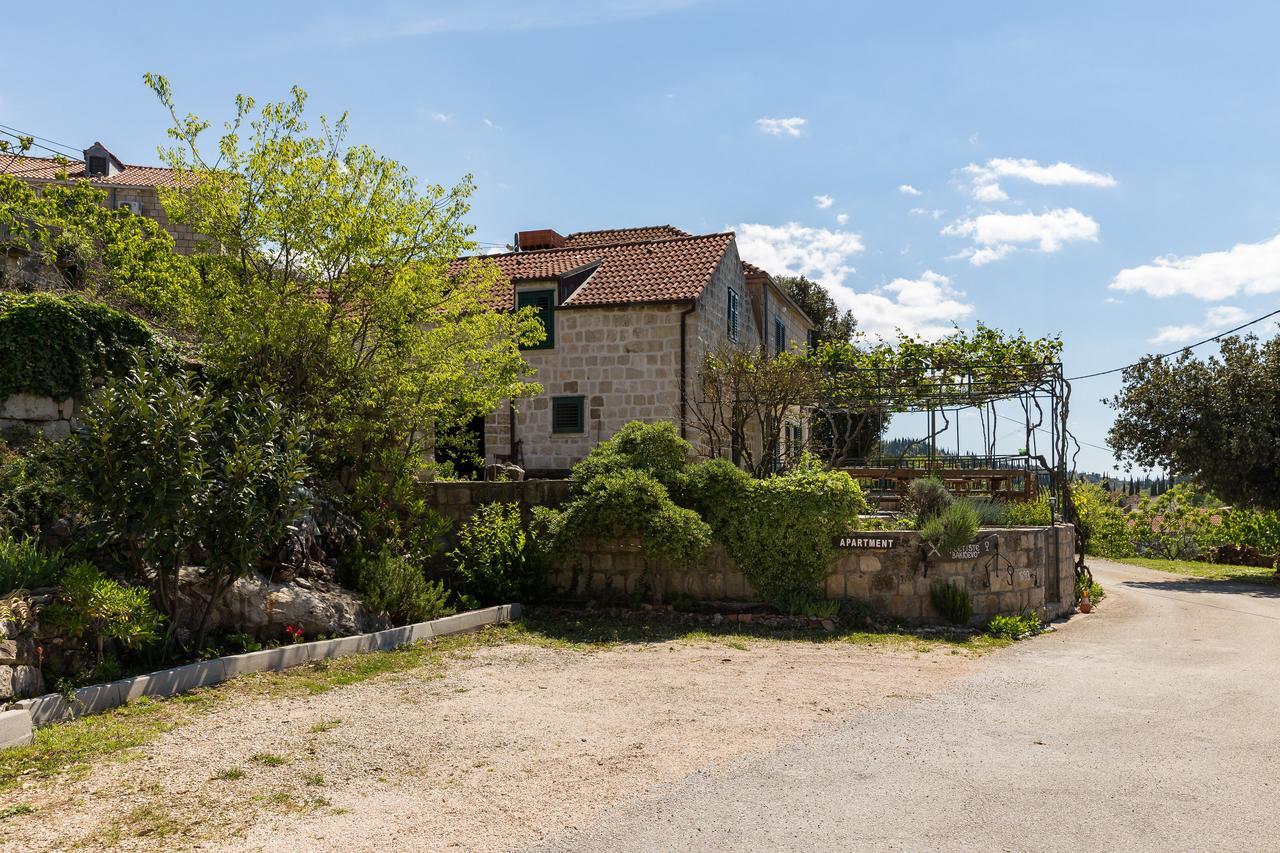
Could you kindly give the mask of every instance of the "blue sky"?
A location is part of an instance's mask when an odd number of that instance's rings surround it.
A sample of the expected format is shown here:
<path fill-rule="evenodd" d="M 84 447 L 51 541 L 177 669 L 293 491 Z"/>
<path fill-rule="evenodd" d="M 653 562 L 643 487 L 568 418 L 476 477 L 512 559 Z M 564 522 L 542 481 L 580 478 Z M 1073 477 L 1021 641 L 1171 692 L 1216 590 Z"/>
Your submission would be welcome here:
<path fill-rule="evenodd" d="M 98 138 L 128 163 L 154 163 L 167 118 L 140 78 L 147 69 L 170 76 L 181 109 L 222 120 L 238 91 L 277 100 L 296 82 L 309 90 L 316 113 L 351 112 L 352 136 L 402 160 L 425 181 L 449 183 L 470 171 L 480 185 L 472 217 L 479 240 L 499 244 L 525 228 L 579 229 L 669 223 L 694 231 L 738 230 L 743 254 L 775 272 L 802 272 L 825 281 L 869 330 L 936 330 L 980 320 L 1002 328 L 1064 335 L 1070 376 L 1118 366 L 1150 351 L 1165 351 L 1274 309 L 1280 282 L 1280 65 L 1275 48 L 1280 6 L 1261 3 L 789 3 L 680 0 L 571 2 L 369 3 L 130 4 L 127 12 L 64 1 L 60 19 L 102 20 L 103 26 L 63 26 L 52 38 L 47 9 L 26 3 L 6 11 L 6 74 L 0 81 L 0 123 L 80 148 Z M 1114 377 L 1076 383 L 1071 428 L 1083 442 L 1102 446 L 1111 414 L 1098 400 L 1116 390 Z M 1085 445 L 1082 468 L 1110 468 L 1110 453 Z"/>

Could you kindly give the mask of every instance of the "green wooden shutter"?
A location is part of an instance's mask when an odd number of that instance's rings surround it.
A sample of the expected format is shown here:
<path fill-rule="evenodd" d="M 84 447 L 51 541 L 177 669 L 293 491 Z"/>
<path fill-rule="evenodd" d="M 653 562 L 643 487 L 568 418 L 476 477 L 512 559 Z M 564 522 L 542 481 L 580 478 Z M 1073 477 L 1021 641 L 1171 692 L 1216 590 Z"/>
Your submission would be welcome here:
<path fill-rule="evenodd" d="M 543 342 L 534 346 L 524 347 L 524 349 L 544 349 L 553 348 L 555 343 L 555 324 L 554 320 L 555 300 L 555 290 L 540 290 L 538 291 L 525 291 L 517 293 L 517 308 L 532 307 L 536 309 L 540 321 L 546 331 L 546 336 Z"/>
<path fill-rule="evenodd" d="M 551 398 L 552 433 L 584 433 L 584 396 L 562 396 Z"/>

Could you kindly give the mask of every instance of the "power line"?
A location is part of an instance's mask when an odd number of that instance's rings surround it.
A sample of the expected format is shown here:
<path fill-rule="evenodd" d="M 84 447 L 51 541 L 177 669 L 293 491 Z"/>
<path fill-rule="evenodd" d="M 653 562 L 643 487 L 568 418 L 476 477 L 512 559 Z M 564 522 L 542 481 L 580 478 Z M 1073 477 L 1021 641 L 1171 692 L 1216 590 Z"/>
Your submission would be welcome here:
<path fill-rule="evenodd" d="M 1280 308 L 1269 313 L 1211 337 L 1167 353 L 1155 356 L 1155 360 L 1160 360 L 1220 339 L 1248 327 L 1280 314 Z M 1074 377 L 1069 377 L 1066 381 L 1072 382 L 1084 379 L 1088 379 L 1120 372 L 1135 366 L 1142 362 L 1136 362 L 1131 364 L 1107 370 Z"/>
<path fill-rule="evenodd" d="M 11 126 L 0 124 L 0 128 L 11 132 L 14 134 L 18 134 L 52 144 L 80 156 L 82 152 L 73 147 L 42 136 L 23 132 Z"/>
<path fill-rule="evenodd" d="M 81 155 L 70 157 L 64 152 L 33 141 L 30 147 L 38 148 L 51 153 L 57 156 L 74 161 L 79 159 Z M 16 139 L 20 142 L 33 138 L 28 135 L 22 135 L 4 130 L 0 130 L 0 135 L 10 136 Z M 11 152 L 5 152 L 15 156 L 23 156 L 21 152 L 13 151 Z"/>

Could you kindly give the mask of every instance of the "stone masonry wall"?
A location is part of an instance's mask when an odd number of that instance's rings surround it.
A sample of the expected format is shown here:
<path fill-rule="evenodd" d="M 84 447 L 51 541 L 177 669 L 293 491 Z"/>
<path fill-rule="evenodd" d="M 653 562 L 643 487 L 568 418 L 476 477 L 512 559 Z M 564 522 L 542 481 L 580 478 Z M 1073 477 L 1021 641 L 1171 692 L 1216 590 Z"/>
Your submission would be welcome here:
<path fill-rule="evenodd" d="M 17 394 L 0 401 L 0 436 L 11 431 L 40 431 L 50 438 L 59 439 L 69 436 L 78 420 L 79 408 L 73 397 L 62 400 L 27 394 Z"/>
<path fill-rule="evenodd" d="M 459 524 L 472 516 L 479 506 L 495 502 L 517 502 L 526 511 L 535 506 L 559 507 L 568 500 L 570 484 L 568 480 L 527 480 L 512 482 L 437 482 L 429 484 L 426 499 L 432 509 L 454 522 L 456 529 Z"/>
<path fill-rule="evenodd" d="M 1074 526 L 1060 524 L 1052 528 L 983 529 L 981 538 L 995 533 L 999 540 L 998 555 L 973 559 L 921 562 L 922 546 L 916 531 L 897 531 L 867 535 L 894 537 L 895 547 L 876 551 L 842 551 L 825 582 L 826 598 L 866 601 L 879 612 L 914 622 L 936 622 L 939 618 L 930 601 L 930 586 L 939 581 L 962 585 L 969 591 L 975 610 L 974 625 L 998 613 L 1036 612 L 1048 619 L 1070 612 L 1074 604 Z M 551 581 L 562 597 L 578 599 L 644 594 L 657 603 L 677 592 L 705 600 L 753 600 L 757 597 L 741 571 L 719 545 L 713 545 L 702 564 L 686 571 L 648 563 L 635 541 L 594 543 L 583 550 L 579 566 L 566 565 Z"/>

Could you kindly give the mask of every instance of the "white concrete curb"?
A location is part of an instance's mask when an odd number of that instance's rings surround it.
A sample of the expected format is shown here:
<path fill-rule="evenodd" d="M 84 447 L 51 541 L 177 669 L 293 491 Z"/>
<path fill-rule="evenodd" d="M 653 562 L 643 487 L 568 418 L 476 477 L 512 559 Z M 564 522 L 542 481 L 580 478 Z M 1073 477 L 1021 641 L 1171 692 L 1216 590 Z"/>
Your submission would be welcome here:
<path fill-rule="evenodd" d="M 392 649 L 418 641 L 474 631 L 486 626 L 505 623 L 521 617 L 521 604 L 507 604 L 367 634 L 286 646 L 199 662 L 108 683 L 79 688 L 70 702 L 61 694 L 50 694 L 13 703 L 8 710 L 0 711 L 0 749 L 31 743 L 33 729 L 65 720 L 109 710 L 144 696 L 167 697 L 219 683 L 238 676 L 261 671 L 278 671 L 313 661 L 365 652 Z"/>

